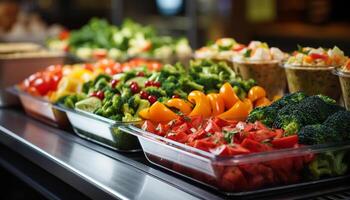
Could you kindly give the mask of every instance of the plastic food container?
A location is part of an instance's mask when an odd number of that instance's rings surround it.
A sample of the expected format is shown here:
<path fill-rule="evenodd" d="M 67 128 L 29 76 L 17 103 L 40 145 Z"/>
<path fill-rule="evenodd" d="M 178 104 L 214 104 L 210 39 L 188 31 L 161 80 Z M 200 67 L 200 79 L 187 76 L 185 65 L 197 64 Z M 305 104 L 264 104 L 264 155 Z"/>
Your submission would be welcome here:
<path fill-rule="evenodd" d="M 30 75 L 45 68 L 46 67 L 53 64 L 63 64 L 65 60 L 65 55 L 60 53 L 48 52 L 38 53 L 25 54 L 21 53 L 0 55 L 0 107 L 11 106 L 19 103 L 17 99 L 13 96 L 9 94 L 5 91 L 7 87 L 9 87 L 23 80 Z"/>
<path fill-rule="evenodd" d="M 77 110 L 67 108 L 61 105 L 56 105 L 55 107 L 60 110 L 66 113 L 68 119 L 72 126 L 75 133 L 79 136 L 99 144 L 110 148 L 114 150 L 125 152 L 133 152 L 140 151 L 141 147 L 138 141 L 137 137 L 126 133 L 118 129 L 119 126 L 132 125 L 130 124 L 136 125 L 142 122 L 132 122 L 128 123 L 124 122 L 118 122 L 93 114 L 88 112 Z"/>
<path fill-rule="evenodd" d="M 323 156 L 333 153 L 337 155 L 341 154 L 349 159 L 350 153 L 350 143 L 329 145 L 306 146 L 292 149 L 276 150 L 275 151 L 228 157 L 221 157 L 168 139 L 142 130 L 132 125 L 127 127 L 120 127 L 121 130 L 129 133 L 138 137 L 145 155 L 150 162 L 214 188 L 228 195 L 244 195 L 280 189 L 284 189 L 287 187 L 295 187 L 298 185 L 314 184 L 331 180 L 334 178 L 345 178 L 349 170 L 347 169 L 338 175 L 332 175 L 324 179 L 310 181 L 308 178 L 311 174 L 308 170 L 312 163 Z M 336 163 L 330 163 L 331 165 Z"/>
<path fill-rule="evenodd" d="M 332 66 L 298 66 L 286 64 L 284 66 L 288 82 L 289 91 L 292 92 L 302 91 L 309 95 L 314 95 L 321 94 L 329 96 L 336 100 L 340 100 L 340 86 L 338 78 L 332 74 L 332 70 L 336 67 Z"/>
<path fill-rule="evenodd" d="M 8 91 L 13 94 L 19 97 L 21 103 L 26 113 L 31 116 L 47 124 L 64 129 L 68 129 L 69 127 L 69 123 L 67 117 L 65 113 L 55 108 L 52 103 L 40 97 L 33 96 L 21 90 L 15 86 L 12 87 L 8 89 Z"/>
<path fill-rule="evenodd" d="M 345 72 L 338 68 L 334 68 L 332 72 L 339 77 L 340 86 L 341 86 L 343 100 L 346 108 L 348 111 L 350 108 L 350 72 Z"/>
<path fill-rule="evenodd" d="M 268 97 L 272 98 L 277 95 L 281 96 L 285 93 L 286 87 L 286 78 L 284 70 L 280 66 L 280 61 L 240 61 L 234 60 L 234 69 L 241 75 L 244 80 L 253 79 L 257 81 L 257 84 L 261 86 L 266 89 Z"/>

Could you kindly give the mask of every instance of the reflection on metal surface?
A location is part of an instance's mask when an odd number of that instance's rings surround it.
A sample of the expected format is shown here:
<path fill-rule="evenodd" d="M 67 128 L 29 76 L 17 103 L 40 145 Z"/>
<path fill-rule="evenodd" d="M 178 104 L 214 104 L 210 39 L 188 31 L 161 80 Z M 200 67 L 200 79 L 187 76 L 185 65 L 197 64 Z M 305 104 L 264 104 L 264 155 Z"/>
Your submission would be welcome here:
<path fill-rule="evenodd" d="M 74 177 L 78 176 L 80 181 L 71 186 L 88 195 L 94 195 L 96 191 L 103 192 L 108 195 L 115 198 L 122 199 L 193 199 L 196 198 L 191 194 L 187 193 L 175 186 L 159 179 L 124 162 L 105 155 L 96 151 L 77 142 L 78 138 L 73 135 L 45 125 L 27 117 L 17 111 L 0 109 L 0 143 L 7 144 L 11 148 L 41 167 L 68 183 Z M 96 188 L 93 192 L 87 189 L 86 182 L 92 185 Z M 15 142 L 6 142 L 5 137 L 11 137 Z M 52 166 L 47 166 L 48 161 L 54 162 Z"/>

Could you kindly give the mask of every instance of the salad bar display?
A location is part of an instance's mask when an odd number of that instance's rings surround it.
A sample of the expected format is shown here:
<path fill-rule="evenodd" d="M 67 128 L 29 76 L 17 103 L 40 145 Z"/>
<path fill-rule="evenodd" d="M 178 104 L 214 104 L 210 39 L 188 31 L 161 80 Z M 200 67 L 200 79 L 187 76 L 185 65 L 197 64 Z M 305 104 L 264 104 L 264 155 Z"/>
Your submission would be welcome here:
<path fill-rule="evenodd" d="M 229 195 L 242 195 L 281 188 L 285 186 L 296 187 L 300 184 L 315 184 L 336 177 L 346 177 L 349 173 L 350 149 L 350 111 L 345 110 L 350 108 L 350 59 L 337 47 L 329 49 L 323 48 L 300 47 L 290 55 L 275 47 L 269 47 L 265 42 L 253 41 L 246 45 L 237 42 L 232 38 L 222 38 L 209 45 L 196 50 L 193 55 L 187 40 L 158 35 L 153 28 L 127 20 L 119 27 L 108 24 L 105 20 L 93 19 L 79 30 L 63 32 L 56 38 L 48 39 L 49 48 L 64 50 L 86 61 L 82 63 L 65 65 L 52 65 L 41 71 L 36 72 L 8 90 L 19 97 L 26 112 L 30 115 L 57 127 L 67 129 L 71 127 L 78 136 L 113 149 L 120 153 L 143 151 L 150 162 Z"/>
<path fill-rule="evenodd" d="M 64 31 L 55 38 L 50 38 L 47 42 L 47 46 L 51 49 L 55 50 L 66 51 L 82 59 L 96 60 L 102 58 L 109 58 L 121 61 L 134 57 L 153 58 L 168 62 L 187 61 L 191 56 L 192 50 L 186 38 L 180 38 L 176 39 L 168 36 L 161 36 L 157 34 L 155 29 L 149 26 L 143 26 L 129 19 L 125 20 L 120 27 L 115 26 L 110 24 L 105 20 L 93 18 L 84 26 L 81 29 L 72 31 Z"/>

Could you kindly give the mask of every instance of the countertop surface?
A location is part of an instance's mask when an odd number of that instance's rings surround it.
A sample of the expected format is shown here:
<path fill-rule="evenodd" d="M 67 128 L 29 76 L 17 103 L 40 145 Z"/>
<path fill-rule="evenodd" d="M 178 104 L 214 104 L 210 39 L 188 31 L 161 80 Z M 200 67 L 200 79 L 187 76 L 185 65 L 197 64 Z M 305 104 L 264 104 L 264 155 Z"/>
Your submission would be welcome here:
<path fill-rule="evenodd" d="M 117 153 L 106 148 L 80 138 L 73 134 L 73 130 L 67 131 L 63 131 L 53 127 L 48 126 L 38 121 L 27 116 L 19 109 L 0 109 L 0 144 L 4 145 L 60 179 L 83 194 L 93 199 L 140 199 L 144 200 L 151 199 L 211 199 L 242 198 L 240 197 L 228 197 L 212 189 L 148 163 L 142 152 L 134 153 Z M 297 194 L 290 191 L 285 191 L 276 196 L 264 196 L 268 199 L 287 199 Z M 311 195 L 316 196 L 322 191 L 317 189 L 309 193 L 302 193 L 300 189 L 298 198 L 306 198 Z"/>

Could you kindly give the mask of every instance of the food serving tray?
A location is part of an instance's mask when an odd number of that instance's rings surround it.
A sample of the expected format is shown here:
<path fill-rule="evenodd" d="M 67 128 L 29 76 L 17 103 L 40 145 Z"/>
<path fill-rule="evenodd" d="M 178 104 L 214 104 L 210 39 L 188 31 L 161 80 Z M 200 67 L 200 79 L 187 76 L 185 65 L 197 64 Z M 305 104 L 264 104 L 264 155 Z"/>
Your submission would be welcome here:
<path fill-rule="evenodd" d="M 138 141 L 137 137 L 126 133 L 118 129 L 119 126 L 132 125 L 130 124 L 136 125 L 141 122 L 119 122 L 108 119 L 85 111 L 80 110 L 70 109 L 60 104 L 53 106 L 61 111 L 66 113 L 68 119 L 72 126 L 75 133 L 79 136 L 85 139 L 89 140 L 117 151 L 126 152 L 133 152 L 140 151 L 141 147 Z"/>
<path fill-rule="evenodd" d="M 32 95 L 21 90 L 16 86 L 14 86 L 7 89 L 9 92 L 19 97 L 21 103 L 26 113 L 31 116 L 43 122 L 52 126 L 64 129 L 68 129 L 70 127 L 69 122 L 65 113 L 55 108 L 52 103 L 45 99 L 41 97 L 32 96 Z"/>
<path fill-rule="evenodd" d="M 316 159 L 332 154 L 339 155 L 343 153 L 349 164 L 350 150 L 350 143 L 317 145 L 294 148 L 244 155 L 240 155 L 227 157 L 219 156 L 195 148 L 154 134 L 140 129 L 132 125 L 130 126 L 122 126 L 118 129 L 131 134 L 137 136 L 147 159 L 154 164 L 181 175 L 211 187 L 227 195 L 240 196 L 304 186 L 308 185 L 319 184 L 348 177 L 349 168 L 343 174 L 333 175 L 319 179 L 311 179 L 311 173 L 308 169 Z M 331 165 L 337 163 L 330 163 Z"/>

